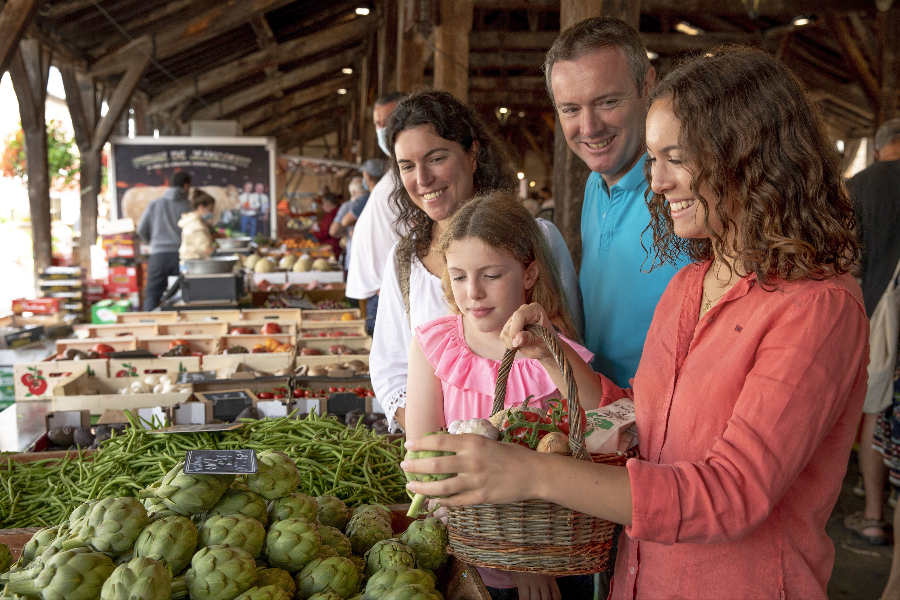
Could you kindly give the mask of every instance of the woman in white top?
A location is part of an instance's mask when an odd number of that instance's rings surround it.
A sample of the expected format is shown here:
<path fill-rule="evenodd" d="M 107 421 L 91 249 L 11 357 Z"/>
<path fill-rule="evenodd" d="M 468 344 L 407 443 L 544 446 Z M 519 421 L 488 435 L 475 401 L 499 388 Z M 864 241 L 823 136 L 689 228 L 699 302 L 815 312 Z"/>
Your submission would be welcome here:
<path fill-rule="evenodd" d="M 391 249 L 385 269 L 370 359 L 370 372 L 375 393 L 387 416 L 392 431 L 400 430 L 404 422 L 409 349 L 414 327 L 449 313 L 441 287 L 441 260 L 432 248 L 457 209 L 479 192 L 494 189 L 512 189 L 516 181 L 515 174 L 501 141 L 492 133 L 474 110 L 446 92 L 428 90 L 412 94 L 400 102 L 388 121 L 386 136 L 392 158 L 390 166 L 396 179 L 404 184 L 393 191 L 390 200 L 399 226 L 410 231 Z M 561 234 L 552 223 L 538 219 L 559 266 L 565 295 L 580 335 L 583 328 L 583 311 L 573 262 Z"/>

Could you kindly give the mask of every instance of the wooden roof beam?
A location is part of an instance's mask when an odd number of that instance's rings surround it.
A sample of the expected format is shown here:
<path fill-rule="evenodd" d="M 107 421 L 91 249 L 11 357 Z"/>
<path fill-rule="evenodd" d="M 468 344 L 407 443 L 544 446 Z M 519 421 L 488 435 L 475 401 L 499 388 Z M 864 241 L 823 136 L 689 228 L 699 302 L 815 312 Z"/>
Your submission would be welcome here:
<path fill-rule="evenodd" d="M 333 99 L 329 99 L 304 105 L 288 112 L 277 118 L 260 123 L 244 131 L 244 135 L 257 136 L 277 136 L 283 133 L 292 133 L 283 131 L 309 121 L 317 121 L 323 117 L 327 119 L 332 118 L 330 113 L 338 109 L 346 109 L 354 98 L 349 94 L 340 96 L 335 94 Z"/>
<path fill-rule="evenodd" d="M 143 57 L 149 62 L 153 49 L 152 41 L 149 36 L 143 36 L 130 42 L 113 53 L 107 56 L 108 60 L 105 60 L 102 65 L 99 64 L 89 70 L 86 77 L 93 79 L 102 79 L 124 71 L 129 68 L 134 61 Z"/>
<path fill-rule="evenodd" d="M 282 98 L 240 114 L 237 119 L 245 133 L 258 124 L 282 117 L 286 113 L 304 105 L 320 101 L 325 98 L 332 97 L 338 98 L 337 90 L 341 88 L 348 88 L 352 86 L 354 80 L 353 76 L 343 76 L 338 78 L 325 81 L 289 94 Z"/>
<path fill-rule="evenodd" d="M 223 118 L 257 102 L 264 100 L 277 92 L 301 85 L 309 81 L 336 71 L 353 62 L 358 54 L 358 49 L 352 48 L 335 54 L 327 58 L 286 73 L 280 73 L 265 82 L 249 87 L 199 110 L 191 117 L 195 119 L 212 119 Z"/>
<path fill-rule="evenodd" d="M 198 75 L 197 79 L 184 78 L 164 89 L 149 101 L 147 110 L 150 114 L 170 109 L 195 96 L 201 96 L 220 88 L 242 80 L 253 73 L 294 60 L 301 56 L 332 47 L 345 44 L 360 39 L 374 30 L 377 23 L 374 19 L 355 18 L 348 22 L 333 28 L 327 29 L 259 51 Z"/>
<path fill-rule="evenodd" d="M 30 26 L 43 0 L 8 0 L 0 12 L 0 77 L 7 70 L 19 47 L 19 43 L 23 36 Z"/>
<path fill-rule="evenodd" d="M 769 17 L 792 18 L 799 15 L 814 14 L 864 12 L 872 10 L 871 0 L 767 0 L 757 5 L 761 16 Z M 677 9 L 680 14 L 693 13 L 710 13 L 722 16 L 738 16 L 745 17 L 749 14 L 742 0 L 678 0 Z M 560 11 L 560 0 L 475 0 L 476 8 L 495 10 L 526 10 Z M 672 0 L 640 0 L 640 10 L 642 14 L 655 13 L 673 9 Z"/>
<path fill-rule="evenodd" d="M 850 71 L 859 82 L 871 105 L 876 108 L 879 104 L 879 97 L 880 91 L 878 82 L 871 68 L 853 38 L 846 24 L 840 17 L 833 15 L 825 15 L 825 21 L 840 45 L 844 57 L 849 63 Z"/>
<path fill-rule="evenodd" d="M 338 131 L 342 125 L 341 118 L 345 113 L 331 115 L 333 117 L 324 121 L 310 121 L 292 134 L 277 138 L 277 146 L 284 150 L 288 150 L 304 144 L 310 141 Z"/>

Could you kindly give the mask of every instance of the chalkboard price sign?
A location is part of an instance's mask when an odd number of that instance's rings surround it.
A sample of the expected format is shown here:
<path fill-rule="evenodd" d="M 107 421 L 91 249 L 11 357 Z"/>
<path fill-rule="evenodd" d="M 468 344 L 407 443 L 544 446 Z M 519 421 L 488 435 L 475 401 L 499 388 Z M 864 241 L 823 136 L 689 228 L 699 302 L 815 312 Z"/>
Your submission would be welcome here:
<path fill-rule="evenodd" d="M 255 451 L 250 449 L 239 449 L 237 450 L 191 450 L 186 452 L 184 468 L 184 474 L 255 474 L 258 470 Z"/>
<path fill-rule="evenodd" d="M 215 381 L 217 378 L 217 371 L 201 371 L 199 372 L 182 372 L 178 373 L 176 383 L 183 384 L 203 383 L 209 381 Z"/>
<path fill-rule="evenodd" d="M 213 403 L 213 414 L 214 418 L 226 421 L 232 421 L 246 408 L 252 406 L 256 398 L 250 390 L 246 389 L 240 389 L 236 390 L 230 390 L 197 394 L 199 398 Z"/>

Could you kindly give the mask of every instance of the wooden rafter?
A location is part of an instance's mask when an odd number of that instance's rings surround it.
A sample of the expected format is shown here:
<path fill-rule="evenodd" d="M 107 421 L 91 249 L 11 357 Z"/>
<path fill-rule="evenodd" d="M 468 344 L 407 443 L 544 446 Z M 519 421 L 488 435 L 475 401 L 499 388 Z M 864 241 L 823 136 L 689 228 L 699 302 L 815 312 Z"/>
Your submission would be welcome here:
<path fill-rule="evenodd" d="M 25 33 L 30 26 L 43 0 L 8 0 L 0 12 L 0 75 L 6 71 L 19 47 L 19 43 Z"/>
<path fill-rule="evenodd" d="M 336 27 L 324 30 L 247 55 L 220 67 L 198 74 L 196 79 L 185 78 L 166 88 L 149 101 L 148 112 L 153 113 L 169 109 L 197 95 L 201 96 L 244 79 L 249 76 L 266 68 L 291 61 L 320 49 L 344 45 L 358 39 L 373 31 L 376 25 L 374 20 L 354 19 Z"/>
<path fill-rule="evenodd" d="M 317 102 L 329 97 L 338 97 L 337 90 L 341 88 L 348 88 L 353 82 L 353 76 L 343 76 L 327 80 L 286 95 L 282 98 L 240 114 L 237 118 L 242 127 L 245 131 L 257 124 L 278 118 L 297 108 L 310 103 Z"/>
<path fill-rule="evenodd" d="M 276 118 L 262 122 L 243 132 L 247 135 L 258 136 L 275 136 L 292 133 L 290 130 L 298 127 L 307 122 L 320 120 L 324 118 L 330 118 L 330 114 L 337 109 L 345 110 L 349 107 L 352 97 L 348 95 L 339 96 L 335 93 L 334 98 L 305 105 L 290 111 Z"/>
<path fill-rule="evenodd" d="M 869 65 L 853 38 L 845 22 L 841 17 L 834 15 L 825 15 L 825 20 L 841 47 L 844 57 L 849 63 L 850 71 L 856 77 L 872 106 L 878 107 L 880 91 L 878 82 Z"/>
<path fill-rule="evenodd" d="M 757 5 L 761 16 L 785 18 L 789 19 L 802 14 L 815 14 L 861 12 L 872 10 L 872 0 L 764 0 Z M 709 13 L 718 15 L 746 17 L 748 13 L 746 6 L 739 0 L 678 0 L 677 9 L 681 14 L 696 13 Z M 533 10 L 560 11 L 560 0 L 474 0 L 477 8 L 496 10 Z M 656 13 L 672 9 L 672 0 L 641 0 L 640 7 L 642 13 Z"/>
<path fill-rule="evenodd" d="M 192 118 L 197 119 L 213 119 L 225 117 L 253 104 L 272 96 L 276 92 L 299 86 L 309 81 L 336 71 L 353 62 L 359 52 L 355 48 L 342 51 L 317 62 L 296 69 L 287 73 L 281 73 L 260 84 L 250 87 L 201 109 L 196 112 Z"/>

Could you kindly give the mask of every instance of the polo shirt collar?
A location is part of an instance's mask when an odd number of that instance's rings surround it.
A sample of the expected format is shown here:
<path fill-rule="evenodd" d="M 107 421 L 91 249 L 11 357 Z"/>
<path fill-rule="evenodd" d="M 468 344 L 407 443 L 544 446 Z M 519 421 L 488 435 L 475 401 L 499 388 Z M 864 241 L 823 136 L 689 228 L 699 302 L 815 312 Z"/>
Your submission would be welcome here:
<path fill-rule="evenodd" d="M 632 167 L 615 185 L 623 189 L 628 192 L 634 192 L 639 190 L 642 186 L 646 186 L 647 182 L 644 175 L 644 165 L 647 156 L 645 151 Z M 605 180 L 599 176 L 601 188 L 609 195 L 610 191 Z"/>

